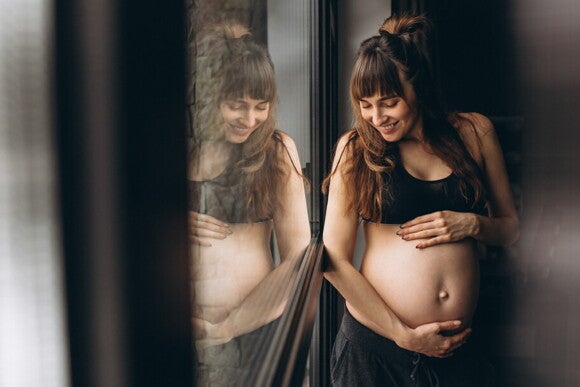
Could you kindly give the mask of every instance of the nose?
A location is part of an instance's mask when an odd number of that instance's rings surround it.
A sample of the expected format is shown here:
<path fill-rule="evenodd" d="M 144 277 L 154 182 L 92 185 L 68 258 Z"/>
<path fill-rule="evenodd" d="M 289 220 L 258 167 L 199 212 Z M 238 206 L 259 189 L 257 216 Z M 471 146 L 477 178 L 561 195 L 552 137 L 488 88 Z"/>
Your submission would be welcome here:
<path fill-rule="evenodd" d="M 374 107 L 372 110 L 372 116 L 371 116 L 373 124 L 378 126 L 383 123 L 385 119 L 382 109 L 381 109 L 378 107 Z"/>
<path fill-rule="evenodd" d="M 255 127 L 259 122 L 258 116 L 256 112 L 250 110 L 243 116 L 242 121 L 243 125 L 246 127 L 251 129 Z"/>

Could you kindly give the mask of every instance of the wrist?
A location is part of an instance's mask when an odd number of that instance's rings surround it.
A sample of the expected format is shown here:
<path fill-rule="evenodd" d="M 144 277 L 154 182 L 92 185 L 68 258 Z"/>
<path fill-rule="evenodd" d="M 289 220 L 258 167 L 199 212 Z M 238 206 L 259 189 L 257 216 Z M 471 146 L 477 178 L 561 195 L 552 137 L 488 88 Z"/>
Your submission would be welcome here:
<path fill-rule="evenodd" d="M 471 236 L 477 240 L 479 236 L 481 231 L 481 218 L 480 216 L 476 214 L 472 214 L 472 219 Z"/>
<path fill-rule="evenodd" d="M 410 333 L 411 329 L 402 323 L 399 323 L 394 326 L 393 333 L 391 338 L 399 347 L 406 348 L 409 346 L 410 337 Z"/>

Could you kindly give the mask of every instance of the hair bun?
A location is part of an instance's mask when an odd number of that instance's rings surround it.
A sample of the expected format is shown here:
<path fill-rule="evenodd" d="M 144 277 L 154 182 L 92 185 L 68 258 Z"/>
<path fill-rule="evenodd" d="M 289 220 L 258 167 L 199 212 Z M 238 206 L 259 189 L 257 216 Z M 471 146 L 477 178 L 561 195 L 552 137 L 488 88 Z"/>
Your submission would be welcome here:
<path fill-rule="evenodd" d="M 251 37 L 251 33 L 250 29 L 246 26 L 242 24 L 236 23 L 232 24 L 225 24 L 224 27 L 224 32 L 226 37 L 229 38 L 235 39 L 242 38 Z"/>
<path fill-rule="evenodd" d="M 405 34 L 414 35 L 418 34 L 427 35 L 431 28 L 431 24 L 425 15 L 414 15 L 402 14 L 400 15 L 392 15 L 385 20 L 379 28 L 379 33 L 383 34 L 383 33 L 400 36 Z"/>

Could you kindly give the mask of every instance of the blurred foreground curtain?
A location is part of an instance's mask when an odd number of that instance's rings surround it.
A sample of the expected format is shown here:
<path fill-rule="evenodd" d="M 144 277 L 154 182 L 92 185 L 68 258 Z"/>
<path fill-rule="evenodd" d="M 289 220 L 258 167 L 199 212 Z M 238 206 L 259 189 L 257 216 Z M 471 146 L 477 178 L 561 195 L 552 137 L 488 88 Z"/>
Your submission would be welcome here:
<path fill-rule="evenodd" d="M 42 0 L 0 0 L 0 386 L 50 386 L 61 387 L 69 385 L 62 277 L 62 267 L 56 204 L 53 134 L 51 123 L 50 71 L 52 3 Z"/>

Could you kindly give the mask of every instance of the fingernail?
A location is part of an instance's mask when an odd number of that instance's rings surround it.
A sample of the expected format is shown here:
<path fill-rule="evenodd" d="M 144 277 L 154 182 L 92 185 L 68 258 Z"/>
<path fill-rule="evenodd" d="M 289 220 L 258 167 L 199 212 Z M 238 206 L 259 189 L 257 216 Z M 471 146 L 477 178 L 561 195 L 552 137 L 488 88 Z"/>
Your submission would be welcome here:
<path fill-rule="evenodd" d="M 396 233 L 397 235 L 401 235 L 402 233 L 401 229 L 400 231 L 399 229 Z"/>
<path fill-rule="evenodd" d="M 455 322 L 454 320 L 454 325 L 458 326 L 461 325 L 461 321 L 460 320 L 456 320 Z"/>

